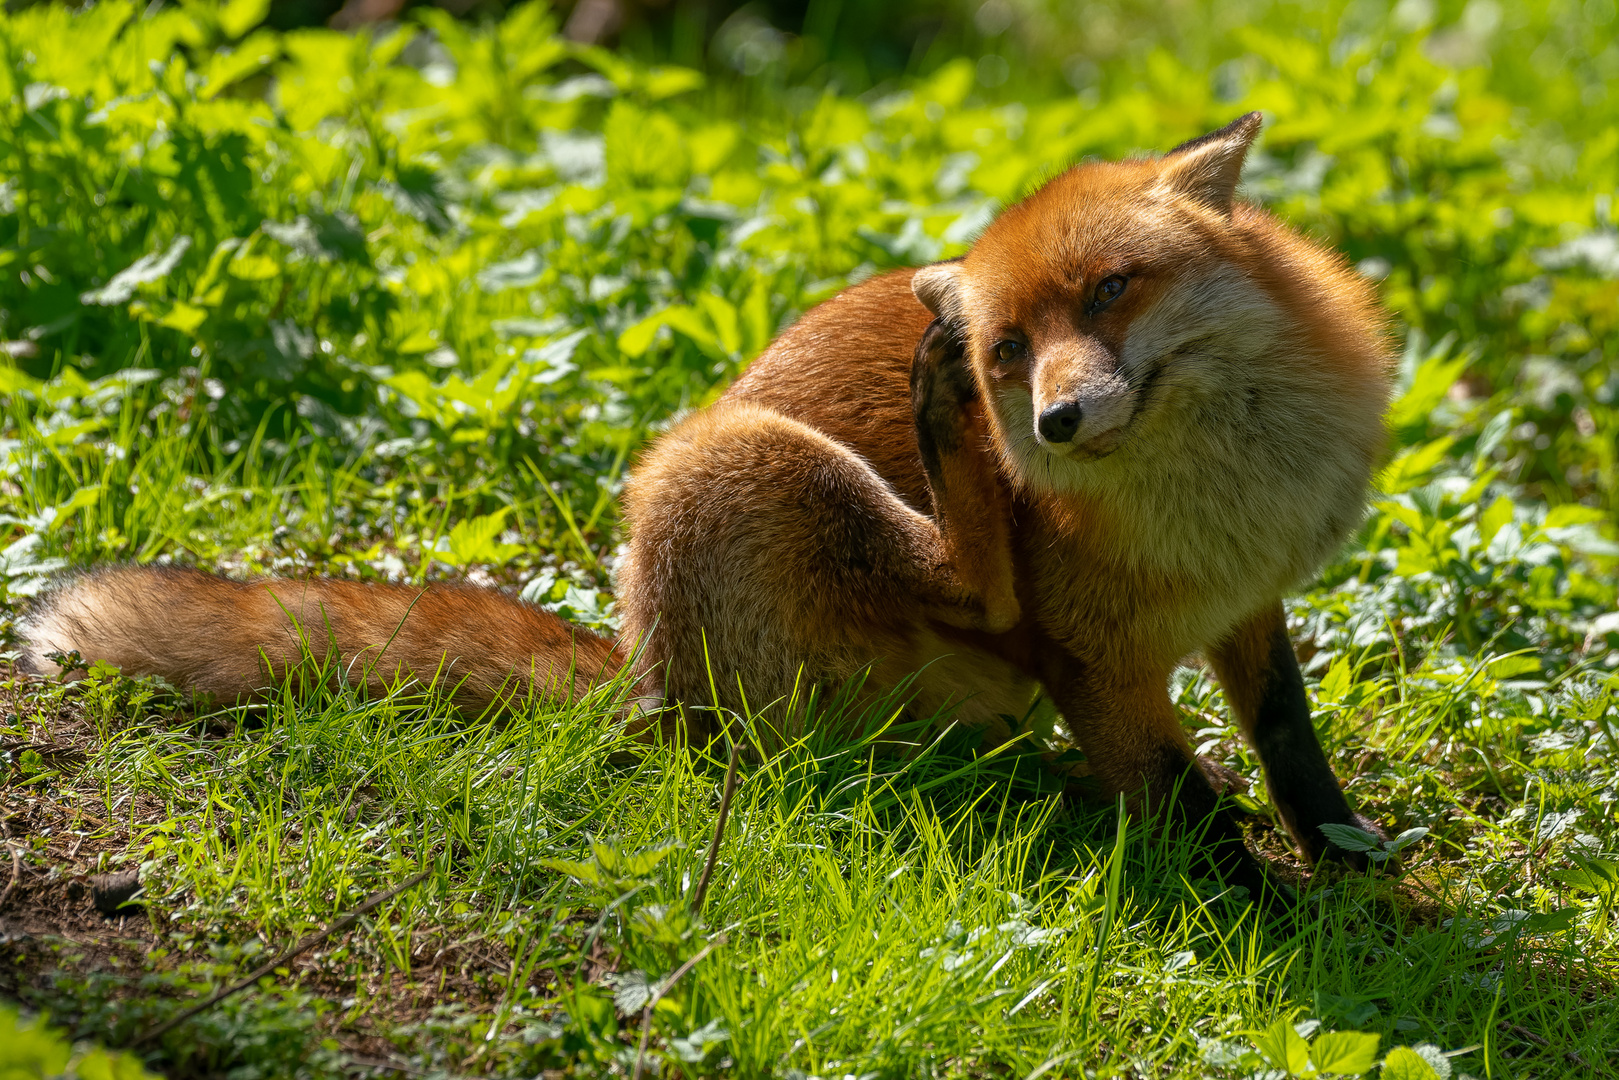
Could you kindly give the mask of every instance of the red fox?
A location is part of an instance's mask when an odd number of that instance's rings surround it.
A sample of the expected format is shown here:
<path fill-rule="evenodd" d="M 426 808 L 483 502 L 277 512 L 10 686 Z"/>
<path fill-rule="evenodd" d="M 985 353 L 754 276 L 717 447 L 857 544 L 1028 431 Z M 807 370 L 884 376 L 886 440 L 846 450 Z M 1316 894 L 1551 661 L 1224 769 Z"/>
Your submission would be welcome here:
<path fill-rule="evenodd" d="M 1104 787 L 1191 824 L 1209 822 L 1216 866 L 1232 880 L 1258 889 L 1265 876 L 1195 759 L 1166 686 L 1176 664 L 1198 652 L 1212 664 L 1240 726 L 1260 756 L 1280 819 L 1310 861 L 1335 854 L 1321 824 L 1376 827 L 1351 809 L 1321 749 L 1283 615 L 1282 594 L 1316 570 L 1363 516 L 1369 477 L 1384 447 L 1390 364 L 1384 317 L 1370 286 L 1335 255 L 1233 197 L 1247 151 L 1262 123 L 1257 112 L 1157 158 L 1076 166 L 999 215 L 963 258 L 870 279 L 812 310 L 777 339 L 720 400 L 659 437 L 640 458 L 624 496 L 630 540 L 618 583 L 624 634 L 617 646 L 512 599 L 464 588 L 405 589 L 326 582 L 234 583 L 196 572 L 117 568 L 75 577 L 48 597 L 26 625 L 25 669 L 53 672 L 47 653 L 71 651 L 232 698 L 279 681 L 318 637 L 332 657 L 383 674 L 447 672 L 463 705 L 487 705 L 514 686 L 571 695 L 631 661 L 638 687 L 667 702 L 756 713 L 785 732 L 808 718 L 787 712 L 807 687 L 863 678 L 874 696 L 915 675 L 913 708 L 922 716 L 947 707 L 997 740 L 1045 694 Z"/>

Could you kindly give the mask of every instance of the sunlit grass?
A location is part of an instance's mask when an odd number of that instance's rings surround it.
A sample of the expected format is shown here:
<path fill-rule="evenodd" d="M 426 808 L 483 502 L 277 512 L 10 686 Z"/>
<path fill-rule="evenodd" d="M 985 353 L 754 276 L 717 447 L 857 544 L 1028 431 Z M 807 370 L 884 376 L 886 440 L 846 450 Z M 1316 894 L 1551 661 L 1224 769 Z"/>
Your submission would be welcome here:
<path fill-rule="evenodd" d="M 119 1044 L 421 869 L 423 883 L 146 1050 L 169 1076 L 338 1076 L 385 1061 L 444 1075 L 633 1074 L 652 994 L 642 1075 L 1247 1077 L 1337 1053 L 1347 1075 L 1610 1076 L 1619 963 L 1619 625 L 1614 521 L 1616 402 L 1612 112 L 1596 96 L 1614 34 L 1603 5 L 1503 5 L 1496 22 L 1441 5 L 1257 7 L 1253 26 L 1192 48 L 1100 57 L 1088 91 L 1039 82 L 1036 50 L 1016 100 L 996 97 L 964 59 L 865 97 L 658 69 L 561 42 L 537 5 L 481 27 L 422 11 L 373 36 L 252 34 L 252 8 L 102 6 L 83 13 L 47 4 L 0 16 L 10 90 L 0 95 L 0 649 L 29 600 L 67 567 L 169 560 L 230 572 L 478 582 L 610 632 L 619 489 L 639 447 L 673 417 L 712 398 L 796 312 L 875 271 L 959 253 L 994 207 L 1067 160 L 1162 149 L 1256 107 L 1268 117 L 1244 190 L 1378 279 L 1402 346 L 1389 461 L 1366 523 L 1289 609 L 1325 750 L 1353 801 L 1394 833 L 1427 829 L 1379 875 L 1305 874 L 1276 830 L 1259 767 L 1207 673 L 1183 667 L 1172 685 L 1194 747 L 1237 779 L 1253 845 L 1301 888 L 1294 911 L 1261 913 L 1196 874 L 1196 837 L 1169 835 L 1056 778 L 1032 741 L 989 753 L 947 717 L 900 724 L 896 699 L 853 716 L 849 695 L 822 695 L 809 733 L 747 752 L 701 919 L 688 910 L 713 838 L 728 747 L 638 743 L 625 734 L 620 683 L 578 703 L 525 702 L 502 716 L 459 716 L 423 684 L 368 698 L 356 673 L 327 670 L 251 709 L 198 701 L 103 670 L 78 685 L 0 685 L 1 808 L 23 866 L 0 947 L 0 990 L 81 1036 Z M 91 912 L 85 875 L 138 866 L 144 906 L 108 920 Z M 149 272 L 114 303 L 110 282 L 143 264 Z"/>

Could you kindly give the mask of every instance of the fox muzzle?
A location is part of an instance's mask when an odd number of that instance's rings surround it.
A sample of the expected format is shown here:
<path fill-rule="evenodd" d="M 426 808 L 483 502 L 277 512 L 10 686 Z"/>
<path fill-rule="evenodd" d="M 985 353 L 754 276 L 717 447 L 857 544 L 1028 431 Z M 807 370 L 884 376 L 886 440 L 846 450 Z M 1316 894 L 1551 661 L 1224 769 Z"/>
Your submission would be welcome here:
<path fill-rule="evenodd" d="M 1048 407 L 1039 415 L 1038 428 L 1041 437 L 1048 443 L 1058 444 L 1070 442 L 1078 431 L 1083 419 L 1083 408 L 1075 401 L 1063 401 Z"/>

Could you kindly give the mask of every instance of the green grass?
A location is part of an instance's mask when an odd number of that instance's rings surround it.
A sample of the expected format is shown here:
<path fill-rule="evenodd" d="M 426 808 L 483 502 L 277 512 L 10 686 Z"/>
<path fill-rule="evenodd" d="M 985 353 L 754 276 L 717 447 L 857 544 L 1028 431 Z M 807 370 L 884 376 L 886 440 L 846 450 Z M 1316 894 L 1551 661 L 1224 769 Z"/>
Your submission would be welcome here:
<path fill-rule="evenodd" d="M 738 78 L 657 66 L 563 43 L 536 6 L 478 28 L 432 14 L 373 36 L 255 31 L 263 7 L 40 6 L 0 16 L 0 582 L 4 633 L 56 570 L 114 560 L 506 587 L 588 625 L 611 629 L 618 487 L 636 449 L 679 411 L 710 401 L 789 319 L 846 283 L 885 268 L 957 253 L 989 212 L 1068 160 L 1164 148 L 1256 107 L 1269 115 L 1246 191 L 1378 277 L 1403 349 L 1393 455 L 1365 525 L 1291 607 L 1324 745 L 1353 800 L 1394 832 L 1427 829 L 1384 874 L 1314 881 L 1293 916 L 1265 920 L 1188 874 L 1194 851 L 1055 786 L 1028 745 L 985 757 L 947 723 L 895 733 L 882 707 L 852 722 L 868 739 L 811 736 L 768 761 L 745 761 L 702 918 L 687 909 L 711 841 L 726 766 L 722 747 L 635 746 L 613 730 L 614 694 L 564 707 L 539 702 L 505 717 L 460 717 L 410 694 L 288 696 L 257 712 L 215 709 L 105 670 L 75 685 L 0 685 L 1 809 L 22 873 L 0 916 L 0 992 L 73 1036 L 117 1046 L 414 872 L 431 876 L 341 935 L 141 1051 L 167 1076 L 337 1076 L 392 1063 L 451 1075 L 629 1074 L 645 1034 L 644 1075 L 1241 1077 L 1327 1065 L 1346 1075 L 1610 1076 L 1619 962 L 1619 620 L 1616 609 L 1619 412 L 1619 125 L 1608 88 L 1619 60 L 1611 5 L 1267 5 L 1198 7 L 1199 38 L 1094 49 L 1080 92 L 1056 80 L 1074 40 L 1029 31 L 982 42 L 1017 61 L 1010 83 L 984 86 L 970 58 L 853 95 L 789 65 Z M 1257 768 L 1206 673 L 1186 667 L 1173 684 L 1200 752 L 1245 778 L 1254 845 L 1288 868 Z M 111 921 L 90 912 L 83 875 L 137 865 L 143 906 Z M 909 756 L 879 750 L 877 738 L 915 741 Z"/>

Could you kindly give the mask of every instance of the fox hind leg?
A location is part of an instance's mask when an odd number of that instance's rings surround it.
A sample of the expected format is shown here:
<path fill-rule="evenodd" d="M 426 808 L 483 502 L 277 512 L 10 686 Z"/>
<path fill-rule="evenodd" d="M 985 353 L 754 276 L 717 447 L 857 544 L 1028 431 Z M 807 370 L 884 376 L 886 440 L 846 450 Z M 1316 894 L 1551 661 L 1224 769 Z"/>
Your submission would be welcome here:
<path fill-rule="evenodd" d="M 917 427 L 890 436 L 917 443 L 934 493 L 933 517 L 908 507 L 864 458 L 806 425 L 746 400 L 719 404 L 697 414 L 659 440 L 639 463 L 625 497 L 632 543 L 619 575 L 626 636 L 639 650 L 639 675 L 663 680 L 668 701 L 732 711 L 794 701 L 811 686 L 843 683 L 882 663 L 873 694 L 922 659 L 917 652 L 918 631 L 928 617 L 971 628 L 1004 629 L 1016 621 L 1005 511 L 971 406 L 972 390 L 960 345 L 936 326 L 919 343 L 912 375 Z"/>

